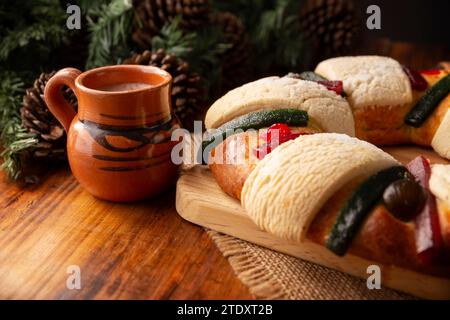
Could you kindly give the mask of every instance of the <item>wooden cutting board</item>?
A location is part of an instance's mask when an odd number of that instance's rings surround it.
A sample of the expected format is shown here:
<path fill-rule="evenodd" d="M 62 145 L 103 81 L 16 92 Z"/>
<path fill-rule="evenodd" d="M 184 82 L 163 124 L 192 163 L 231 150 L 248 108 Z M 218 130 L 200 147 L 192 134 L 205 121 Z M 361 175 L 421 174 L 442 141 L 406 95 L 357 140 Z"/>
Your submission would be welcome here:
<path fill-rule="evenodd" d="M 176 208 L 181 217 L 195 224 L 215 230 L 268 248 L 331 268 L 339 270 L 364 279 L 368 278 L 367 267 L 374 264 L 380 266 L 382 274 L 382 285 L 418 296 L 422 298 L 437 299 L 450 299 L 450 279 L 444 279 L 421 274 L 408 270 L 392 266 L 384 265 L 355 256 L 349 254 L 344 257 L 339 257 L 333 254 L 324 247 L 309 241 L 299 244 L 290 242 L 277 237 L 258 228 L 246 214 L 238 201 L 225 194 L 217 184 L 206 166 L 197 166 L 190 169 L 183 170 L 182 174 L 177 183 Z M 429 150 L 413 147 L 397 147 L 384 149 L 405 164 L 420 154 L 430 159 L 432 163 L 449 163 Z"/>

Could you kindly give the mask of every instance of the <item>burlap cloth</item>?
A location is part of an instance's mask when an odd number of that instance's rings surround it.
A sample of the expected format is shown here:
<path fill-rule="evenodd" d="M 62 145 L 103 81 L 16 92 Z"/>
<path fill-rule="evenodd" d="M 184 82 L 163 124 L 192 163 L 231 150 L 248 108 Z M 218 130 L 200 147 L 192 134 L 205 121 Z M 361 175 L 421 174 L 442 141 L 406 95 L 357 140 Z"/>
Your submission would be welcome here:
<path fill-rule="evenodd" d="M 236 238 L 207 229 L 208 233 L 229 262 L 238 277 L 249 289 L 256 298 L 263 299 L 380 299 L 390 300 L 415 299 L 411 296 L 386 288 L 378 290 L 369 290 L 366 285 L 366 281 L 354 277 L 347 274 L 324 267 L 264 248 Z"/>

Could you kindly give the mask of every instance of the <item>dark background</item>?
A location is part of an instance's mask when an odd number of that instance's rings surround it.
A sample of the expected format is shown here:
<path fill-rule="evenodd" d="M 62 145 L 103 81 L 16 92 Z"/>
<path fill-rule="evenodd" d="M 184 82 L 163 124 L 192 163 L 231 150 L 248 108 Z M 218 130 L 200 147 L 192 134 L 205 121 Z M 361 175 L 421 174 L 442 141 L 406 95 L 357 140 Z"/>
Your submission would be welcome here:
<path fill-rule="evenodd" d="M 368 37 L 387 37 L 394 41 L 408 41 L 446 44 L 450 45 L 450 0 L 356 0 L 355 2 L 362 18 L 364 31 Z M 381 10 L 381 16 L 382 30 L 369 30 L 364 26 L 368 16 L 366 12 L 367 7 L 373 4 L 380 6 Z"/>

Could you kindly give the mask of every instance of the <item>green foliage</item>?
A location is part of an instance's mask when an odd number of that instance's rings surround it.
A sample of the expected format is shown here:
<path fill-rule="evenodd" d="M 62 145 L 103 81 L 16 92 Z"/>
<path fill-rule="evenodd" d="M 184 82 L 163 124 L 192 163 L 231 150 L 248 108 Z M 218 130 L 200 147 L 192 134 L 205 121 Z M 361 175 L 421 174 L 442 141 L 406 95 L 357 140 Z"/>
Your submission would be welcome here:
<path fill-rule="evenodd" d="M 84 15 L 91 13 L 89 12 L 94 12 L 101 9 L 101 7 L 110 3 L 112 1 L 108 0 L 76 0 L 76 4 L 80 7 Z"/>
<path fill-rule="evenodd" d="M 223 41 L 223 34 L 219 27 L 210 26 L 202 29 L 197 32 L 197 40 L 186 60 L 190 63 L 192 70 L 200 74 L 205 87 L 207 90 L 206 94 L 207 94 L 206 98 L 216 96 L 221 85 L 222 79 L 222 69 L 221 60 L 223 53 L 231 46 Z"/>
<path fill-rule="evenodd" d="M 25 153 L 31 150 L 35 147 L 38 141 L 33 134 L 26 132 L 26 129 L 21 126 L 20 122 L 9 122 L 7 125 L 1 135 L 1 137 L 4 149 L 1 155 L 3 158 L 3 162 L 0 168 L 5 171 L 9 178 L 15 180 L 19 179 L 22 175 L 22 160 L 25 155 Z"/>
<path fill-rule="evenodd" d="M 290 69 L 297 68 L 301 62 L 303 46 L 303 42 L 299 31 L 300 29 L 298 15 L 301 1 L 283 0 L 277 0 L 274 7 L 268 10 L 264 11 L 261 17 L 257 28 L 251 30 L 252 34 L 252 41 L 257 51 L 257 56 L 262 55 L 270 59 L 264 63 L 267 65 L 277 65 L 278 67 Z"/>
<path fill-rule="evenodd" d="M 35 146 L 37 142 L 33 134 L 27 133 L 21 125 L 19 110 L 22 103 L 22 97 L 24 93 L 24 85 L 20 79 L 16 74 L 2 70 L 1 74 L 0 83 L 0 129 L 1 133 L 0 138 L 2 142 L 4 149 L 1 154 L 3 161 L 1 167 L 8 175 L 12 179 L 17 179 L 21 174 L 21 158 L 24 151 L 29 150 Z"/>
<path fill-rule="evenodd" d="M 18 70 L 24 70 L 28 72 L 41 68 L 39 62 L 43 65 L 51 64 L 53 58 L 51 55 L 53 49 L 62 44 L 67 38 L 67 30 L 65 26 L 66 13 L 61 6 L 58 0 L 46 0 L 24 1 L 2 0 L 0 4 L 0 67 Z"/>
<path fill-rule="evenodd" d="M 192 32 L 185 33 L 180 27 L 181 17 L 177 17 L 169 23 L 164 26 L 161 30 L 160 35 L 153 37 L 151 45 L 153 50 L 163 49 L 167 52 L 171 53 L 182 59 L 186 59 L 190 54 L 197 41 L 197 34 Z"/>
<path fill-rule="evenodd" d="M 264 57 L 264 59 L 255 59 L 255 68 L 259 74 L 275 72 L 282 73 L 288 70 L 297 69 L 301 66 L 304 50 L 304 43 L 301 35 L 298 16 L 300 8 L 303 2 L 302 0 L 236 0 L 230 1 L 216 0 L 213 5 L 219 10 L 224 10 L 232 12 L 242 19 L 249 33 L 254 51 L 253 54 L 257 57 Z"/>
<path fill-rule="evenodd" d="M 227 11 L 231 12 L 239 17 L 243 22 L 248 30 L 256 29 L 260 21 L 261 13 L 274 7 L 275 3 L 275 0 L 231 0 L 233 1 L 225 0 L 213 0 L 213 7 L 218 11 Z"/>
<path fill-rule="evenodd" d="M 133 14 L 131 1 L 119 0 L 114 0 L 109 3 L 98 6 L 91 6 L 88 10 L 87 15 L 87 19 L 89 23 L 90 39 L 88 60 L 86 64 L 87 69 L 110 64 L 116 64 L 119 62 L 131 52 L 129 44 L 129 36 L 131 32 Z"/>
<path fill-rule="evenodd" d="M 152 50 L 164 49 L 165 51 L 173 54 L 189 63 L 191 70 L 201 75 L 204 85 L 209 91 L 214 90 L 220 85 L 221 77 L 220 57 L 230 46 L 223 41 L 223 34 L 219 27 L 211 26 L 207 26 L 196 32 L 185 32 L 180 27 L 181 17 L 177 17 L 163 27 L 159 36 L 155 36 L 152 40 Z"/>
<path fill-rule="evenodd" d="M 24 85 L 20 78 L 16 74 L 2 70 L 1 74 L 0 83 L 0 131 L 4 131 L 3 130 L 10 119 L 14 118 L 19 117 L 19 107 L 22 101 L 21 96 L 24 91 L 23 87 Z"/>
<path fill-rule="evenodd" d="M 37 142 L 33 134 L 27 133 L 21 124 L 20 111 L 25 86 L 30 84 L 36 75 L 43 69 L 51 69 L 55 67 L 58 60 L 53 55 L 53 50 L 64 44 L 68 37 L 68 31 L 65 25 L 66 15 L 65 11 L 58 0 L 45 0 L 25 1 L 4 0 L 0 1 L 0 133 L 0 139 L 4 149 L 1 154 L 3 161 L 1 168 L 6 171 L 10 178 L 17 179 L 21 174 L 21 160 L 26 152 L 33 149 Z"/>
<path fill-rule="evenodd" d="M 52 46 L 54 46 L 54 43 L 60 43 L 65 32 L 58 26 L 51 22 L 45 21 L 43 22 L 38 22 L 34 24 L 8 33 L 2 40 L 0 44 L 0 59 L 6 60 L 13 51 L 18 48 L 22 48 L 27 46 L 33 41 L 42 42 L 46 41 L 53 42 Z"/>

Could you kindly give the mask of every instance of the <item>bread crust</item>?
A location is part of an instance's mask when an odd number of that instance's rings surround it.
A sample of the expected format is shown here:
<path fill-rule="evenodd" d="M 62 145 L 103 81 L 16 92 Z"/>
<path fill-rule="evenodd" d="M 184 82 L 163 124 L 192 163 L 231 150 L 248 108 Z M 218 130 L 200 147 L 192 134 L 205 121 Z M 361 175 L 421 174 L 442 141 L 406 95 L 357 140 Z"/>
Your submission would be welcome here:
<path fill-rule="evenodd" d="M 440 264 L 424 265 L 420 262 L 416 253 L 414 227 L 413 223 L 404 223 L 394 218 L 383 205 L 379 204 L 372 211 L 360 229 L 351 246 L 349 252 L 372 261 L 378 262 L 388 265 L 394 265 L 427 274 L 450 278 L 450 262 L 444 262 Z M 242 188 L 248 176 L 252 172 L 259 160 L 252 153 L 250 148 L 255 146 L 250 143 L 256 138 L 248 133 L 243 133 L 238 136 L 234 136 L 227 139 L 212 152 L 223 152 L 225 157 L 229 159 L 235 158 L 235 153 L 240 152 L 249 157 L 247 163 L 236 164 L 230 163 L 225 164 L 215 163 L 209 164 L 212 173 L 219 185 L 228 195 L 240 200 Z M 347 184 L 330 198 L 315 217 L 307 233 L 307 238 L 323 246 L 344 202 L 361 181 L 356 179 Z M 237 138 L 241 141 L 238 148 L 229 147 Z M 257 143 L 262 145 L 264 139 Z M 448 234 L 444 239 L 450 237 Z"/>
<path fill-rule="evenodd" d="M 434 148 L 437 153 L 446 158 L 450 158 L 450 142 L 445 141 L 450 129 L 448 122 L 444 123 L 444 119 L 450 107 L 450 94 L 441 102 L 433 113 L 418 129 L 404 123 L 404 118 L 426 92 L 412 90 L 410 83 L 400 64 L 396 61 L 388 57 L 370 56 L 357 56 L 355 57 L 341 57 L 329 59 L 322 62 L 316 67 L 316 72 L 329 79 L 343 81 L 344 85 L 355 120 L 355 133 L 356 137 L 379 146 L 406 144 L 413 143 L 417 145 Z M 442 64 L 442 71 L 437 74 L 422 74 L 430 88 L 450 72 L 446 66 Z M 435 135 L 439 132 L 434 142 Z"/>
<path fill-rule="evenodd" d="M 403 70 L 401 65 L 395 60 L 389 57 L 375 56 L 351 56 L 333 58 L 320 62 L 317 66 L 315 72 L 330 80 L 336 80 L 343 81 L 344 85 L 344 89 L 348 95 L 347 99 L 354 110 L 374 106 L 378 107 L 387 105 L 392 106 L 400 106 L 411 103 L 413 99 L 413 95 L 408 77 Z"/>
<path fill-rule="evenodd" d="M 225 193 L 239 200 L 241 199 L 241 192 L 246 179 L 259 161 L 254 151 L 255 147 L 260 146 L 267 143 L 266 136 L 266 129 L 262 129 L 258 131 L 250 131 L 234 135 L 228 138 L 212 150 L 210 158 L 208 162 L 212 173 L 214 177 Z M 319 132 L 318 129 L 310 127 L 290 127 L 292 133 L 296 133 L 311 134 Z M 220 153 L 219 162 L 211 161 L 211 159 L 216 158 Z M 235 160 L 237 159 L 245 159 L 242 163 Z"/>
<path fill-rule="evenodd" d="M 404 123 L 404 119 L 406 115 L 412 108 L 411 104 L 396 107 L 386 106 L 368 107 L 354 110 L 355 126 L 356 137 L 379 146 L 406 144 L 412 143 L 427 147 L 431 146 L 433 138 L 450 107 L 450 95 L 439 104 L 439 105 L 433 113 L 428 118 L 421 127 L 417 128 L 409 126 Z"/>
<path fill-rule="evenodd" d="M 232 197 L 241 200 L 241 191 L 248 176 L 253 170 L 259 160 L 252 151 L 250 146 L 254 144 L 257 138 L 254 132 L 248 133 L 241 133 L 230 137 L 213 149 L 211 153 L 211 157 L 215 157 L 219 152 L 223 154 L 223 163 L 215 162 L 210 162 L 209 166 L 214 177 L 223 191 Z M 236 163 L 232 160 L 237 158 L 235 154 L 241 151 L 244 155 L 245 162 L 241 164 Z M 233 141 L 242 146 L 243 147 L 237 149 L 230 146 L 233 142 Z"/>
<path fill-rule="evenodd" d="M 286 77 L 267 77 L 248 83 L 229 92 L 215 102 L 208 110 L 205 119 L 205 125 L 207 129 L 216 128 L 233 119 L 246 114 L 263 110 L 284 109 L 294 109 L 306 111 L 311 119 L 314 119 L 321 128 L 328 132 L 343 133 L 353 137 L 355 133 L 353 114 L 349 104 L 346 99 L 329 90 L 324 86 L 314 82 Z"/>

